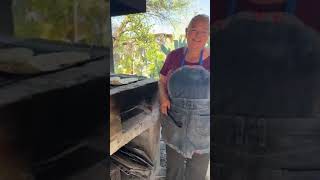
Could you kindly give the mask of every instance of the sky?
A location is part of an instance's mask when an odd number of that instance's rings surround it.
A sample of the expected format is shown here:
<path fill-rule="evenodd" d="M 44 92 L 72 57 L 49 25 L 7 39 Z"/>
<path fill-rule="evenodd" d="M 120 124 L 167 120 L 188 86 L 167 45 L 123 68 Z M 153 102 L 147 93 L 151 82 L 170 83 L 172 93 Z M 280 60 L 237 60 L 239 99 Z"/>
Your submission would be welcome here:
<path fill-rule="evenodd" d="M 210 16 L 210 0 L 199 0 L 199 6 L 202 11 L 203 9 L 204 14 L 208 14 L 206 15 Z"/>
<path fill-rule="evenodd" d="M 209 16 L 210 16 L 210 0 L 193 0 L 192 3 L 192 4 L 185 14 L 184 14 L 181 16 L 182 20 L 179 26 L 174 29 L 169 26 L 157 24 L 154 27 L 153 32 L 156 33 L 165 33 L 172 34 L 173 32 L 176 34 L 184 34 L 185 29 L 187 26 L 192 17 L 196 14 L 205 14 Z"/>

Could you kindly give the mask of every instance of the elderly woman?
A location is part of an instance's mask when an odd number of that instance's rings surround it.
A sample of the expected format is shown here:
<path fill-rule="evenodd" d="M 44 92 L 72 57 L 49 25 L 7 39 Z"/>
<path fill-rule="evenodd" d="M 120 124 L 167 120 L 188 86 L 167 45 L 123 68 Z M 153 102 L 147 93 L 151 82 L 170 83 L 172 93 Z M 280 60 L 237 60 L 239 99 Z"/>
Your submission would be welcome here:
<path fill-rule="evenodd" d="M 159 82 L 161 111 L 163 115 L 162 122 L 162 137 L 167 145 L 167 180 L 198 180 L 205 179 L 209 161 L 210 143 L 210 58 L 209 49 L 205 48 L 205 44 L 208 42 L 210 22 L 208 15 L 196 15 L 190 22 L 186 30 L 187 47 L 180 48 L 173 51 L 168 55 L 160 72 L 160 78 Z"/>

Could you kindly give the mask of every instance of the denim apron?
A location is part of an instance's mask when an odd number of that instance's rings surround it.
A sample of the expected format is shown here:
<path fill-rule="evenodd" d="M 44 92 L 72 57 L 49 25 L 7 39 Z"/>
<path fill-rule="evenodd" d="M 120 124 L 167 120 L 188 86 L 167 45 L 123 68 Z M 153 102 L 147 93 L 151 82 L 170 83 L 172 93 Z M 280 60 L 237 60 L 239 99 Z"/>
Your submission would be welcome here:
<path fill-rule="evenodd" d="M 191 158 L 194 152 L 201 154 L 210 152 L 210 72 L 205 69 L 202 65 L 203 61 L 202 55 L 204 54 L 202 49 L 199 61 L 199 65 L 185 66 L 185 56 L 188 48 L 185 48 L 184 56 L 181 60 L 181 67 L 174 71 L 168 80 L 167 86 L 171 107 L 168 111 L 168 116 L 165 116 L 162 120 L 162 137 L 167 145 L 174 149 L 186 158 Z"/>

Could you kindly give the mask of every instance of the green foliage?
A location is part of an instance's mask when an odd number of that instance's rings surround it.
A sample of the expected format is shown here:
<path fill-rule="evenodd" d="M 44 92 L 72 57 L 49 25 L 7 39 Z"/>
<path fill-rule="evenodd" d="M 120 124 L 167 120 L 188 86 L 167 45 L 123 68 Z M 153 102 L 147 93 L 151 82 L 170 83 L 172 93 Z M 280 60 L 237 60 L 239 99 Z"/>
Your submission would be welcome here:
<path fill-rule="evenodd" d="M 189 0 L 173 0 L 169 1 L 165 0 L 147 0 L 147 13 L 129 15 L 125 16 L 113 34 L 114 40 L 113 44 L 114 50 L 115 73 L 133 74 L 151 77 L 157 79 L 159 78 L 159 72 L 163 64 L 167 54 L 172 48 L 166 46 L 162 46 L 157 40 L 157 37 L 150 32 L 153 26 L 152 22 L 168 23 L 173 24 L 178 20 L 178 15 L 180 11 L 188 7 L 191 1 Z M 178 40 L 175 46 L 182 46 L 185 40 Z"/>
<path fill-rule="evenodd" d="M 178 38 L 180 39 L 176 40 L 173 41 L 173 48 L 169 46 L 172 46 L 172 45 L 161 45 L 161 51 L 166 55 L 168 55 L 172 50 L 177 49 L 182 47 L 186 47 L 187 45 L 186 39 L 184 38 Z"/>
<path fill-rule="evenodd" d="M 156 41 L 156 36 L 150 33 L 152 25 L 148 25 L 145 21 L 144 15 L 140 14 L 138 15 L 129 15 L 125 17 L 126 25 L 126 31 L 122 32 L 121 36 L 118 36 L 117 43 L 115 43 L 118 47 L 114 48 L 114 53 L 119 56 L 115 56 L 115 73 L 133 74 L 146 76 L 150 77 L 157 78 L 161 66 L 165 57 L 159 50 L 160 48 L 159 44 Z"/>
<path fill-rule="evenodd" d="M 176 50 L 178 48 L 185 47 L 187 45 L 186 40 L 187 39 L 183 39 L 181 38 L 177 40 L 174 40 L 174 44 Z"/>
<path fill-rule="evenodd" d="M 53 0 L 49 1 L 39 0 L 17 0 L 16 4 L 13 9 L 15 13 L 15 32 L 17 36 L 24 37 L 30 37 L 71 42 L 78 42 L 80 41 L 87 44 L 106 45 L 108 36 L 106 22 L 108 2 L 107 0 Z"/>
<path fill-rule="evenodd" d="M 161 49 L 164 54 L 167 55 L 169 54 L 171 50 L 170 47 L 166 47 L 165 45 L 161 45 Z"/>
<path fill-rule="evenodd" d="M 168 22 L 172 25 L 176 24 L 174 23 L 179 23 L 179 14 L 184 10 L 191 4 L 191 0 L 147 0 L 147 10 L 148 18 L 152 18 L 158 22 L 159 23 L 164 23 Z"/>

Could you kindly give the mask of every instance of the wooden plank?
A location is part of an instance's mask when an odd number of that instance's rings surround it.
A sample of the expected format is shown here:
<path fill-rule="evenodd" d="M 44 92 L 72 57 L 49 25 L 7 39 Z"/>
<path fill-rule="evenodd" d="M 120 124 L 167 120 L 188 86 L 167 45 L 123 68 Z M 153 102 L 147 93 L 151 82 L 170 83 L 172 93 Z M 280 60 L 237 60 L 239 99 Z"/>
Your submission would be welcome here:
<path fill-rule="evenodd" d="M 160 123 L 159 118 L 157 118 L 155 123 L 149 128 L 131 141 L 130 144 L 134 144 L 133 145 L 138 147 L 144 151 L 150 158 L 153 162 L 154 162 L 158 160 L 157 157 L 156 157 L 160 148 Z"/>
<path fill-rule="evenodd" d="M 150 180 L 155 180 L 157 175 L 160 170 L 160 123 L 159 118 L 158 118 L 154 120 L 156 121 L 151 127 L 146 130 L 129 142 L 128 146 L 130 146 L 137 147 L 145 152 L 150 158 L 153 165 L 154 166 L 152 171 L 150 175 L 147 179 Z M 123 172 L 121 178 L 123 180 L 138 180 L 141 178 L 125 175 Z"/>
<path fill-rule="evenodd" d="M 121 122 L 120 118 L 119 120 L 116 120 L 114 117 L 112 121 L 110 117 L 111 122 L 110 120 L 110 140 L 112 140 L 116 139 L 117 136 L 122 133 L 122 126 L 120 122 Z"/>
<path fill-rule="evenodd" d="M 150 179 L 155 179 L 156 173 L 157 175 L 160 170 L 160 122 L 158 117 L 156 123 L 155 123 L 149 128 L 138 136 L 133 139 L 130 143 L 130 145 L 136 146 L 143 150 L 150 158 L 154 166 L 154 168 L 149 178 Z"/>
<path fill-rule="evenodd" d="M 122 133 L 112 140 L 110 140 L 110 156 L 123 146 L 130 142 L 133 139 L 151 127 L 156 123 L 157 123 L 159 114 L 159 109 L 157 105 L 154 109 L 153 107 L 153 112 L 149 115 L 142 113 L 128 120 L 122 124 L 123 129 Z"/>
<path fill-rule="evenodd" d="M 113 101 L 111 96 L 110 101 L 110 129 L 110 140 L 111 140 L 115 139 L 118 134 L 121 133 L 122 129 L 120 114 L 120 110 L 119 109 L 116 105 L 114 99 Z"/>
<path fill-rule="evenodd" d="M 121 176 L 120 169 L 116 167 L 113 163 L 111 163 L 110 170 L 110 180 L 121 180 Z"/>
<path fill-rule="evenodd" d="M 138 81 L 134 83 L 131 83 L 127 85 L 123 85 L 115 88 L 110 89 L 110 96 L 112 96 L 118 93 L 120 93 L 124 91 L 127 91 L 141 87 L 151 84 L 155 83 L 157 81 L 153 79 L 146 79 L 144 80 Z"/>

